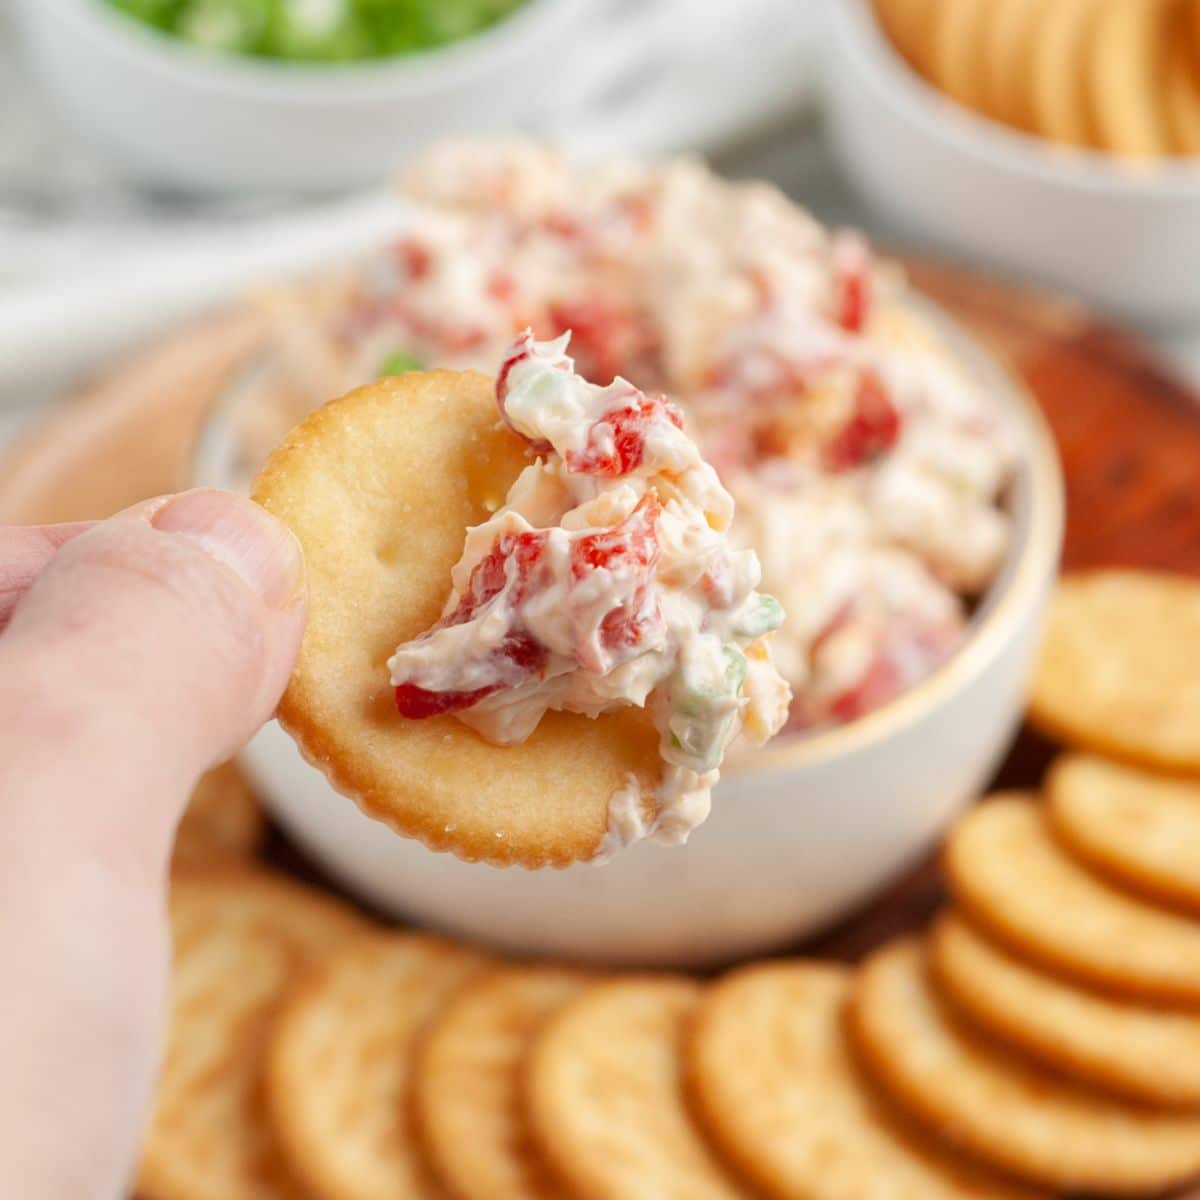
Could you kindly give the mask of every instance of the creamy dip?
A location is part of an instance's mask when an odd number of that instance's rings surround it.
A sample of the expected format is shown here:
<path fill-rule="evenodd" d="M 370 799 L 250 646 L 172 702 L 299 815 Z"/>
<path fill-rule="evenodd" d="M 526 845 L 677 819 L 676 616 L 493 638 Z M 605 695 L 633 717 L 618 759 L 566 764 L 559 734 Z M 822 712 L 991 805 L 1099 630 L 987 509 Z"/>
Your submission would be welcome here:
<path fill-rule="evenodd" d="M 787 727 L 801 732 L 843 723 L 878 708 L 937 669 L 963 641 L 971 603 L 994 579 L 1010 542 L 1010 520 L 1003 503 L 1015 460 L 1012 434 L 994 398 L 963 370 L 934 328 L 915 311 L 898 272 L 878 262 L 860 237 L 827 232 L 779 192 L 763 184 L 727 183 L 688 159 L 650 166 L 614 161 L 578 167 L 535 142 L 487 142 L 439 146 L 409 170 L 400 188 L 413 213 L 409 232 L 315 302 L 281 294 L 273 300 L 310 404 L 406 365 L 494 368 L 521 328 L 548 339 L 572 329 L 571 351 L 582 375 L 604 385 L 619 375 L 649 393 L 666 393 L 737 506 L 729 537 L 759 556 L 765 589 L 780 599 L 790 618 L 772 641 L 772 654 L 795 694 Z"/>
<path fill-rule="evenodd" d="M 487 739 L 502 746 L 526 740 L 549 709 L 594 717 L 631 705 L 648 709 L 659 735 L 663 768 L 650 821 L 642 816 L 641 787 L 635 779 L 613 798 L 610 828 L 599 856 L 640 837 L 679 844 L 706 818 L 724 754 L 738 733 L 762 743 L 783 727 L 791 693 L 772 665 L 764 638 L 780 626 L 784 613 L 776 600 L 755 590 L 762 574 L 753 548 L 735 548 L 728 536 L 735 502 L 686 432 L 680 410 L 662 395 L 647 395 L 619 377 L 602 387 L 582 379 L 565 353 L 569 335 L 541 344 L 526 330 L 505 356 L 496 384 L 499 413 L 538 456 L 514 482 L 503 506 L 487 521 L 469 530 L 442 617 L 428 632 L 401 645 L 388 663 L 400 715 L 417 720 L 450 712 Z"/>

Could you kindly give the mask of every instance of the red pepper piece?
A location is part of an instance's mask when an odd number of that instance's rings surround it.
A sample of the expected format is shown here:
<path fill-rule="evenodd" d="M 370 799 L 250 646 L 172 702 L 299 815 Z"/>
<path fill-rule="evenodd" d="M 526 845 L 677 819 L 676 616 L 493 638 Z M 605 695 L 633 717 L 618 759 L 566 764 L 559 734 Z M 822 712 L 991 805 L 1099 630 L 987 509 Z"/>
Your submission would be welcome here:
<path fill-rule="evenodd" d="M 614 527 L 581 538 L 572 546 L 571 568 L 573 581 L 580 582 L 597 570 L 617 571 L 631 575 L 635 582 L 628 592 L 628 601 L 606 613 L 600 624 L 600 643 L 607 650 L 631 649 L 644 643 L 661 622 L 661 613 L 646 613 L 646 597 L 661 551 L 657 536 L 657 523 L 662 509 L 655 493 L 647 493 L 628 517 Z"/>
<path fill-rule="evenodd" d="M 838 324 L 849 333 L 860 333 L 864 331 L 871 318 L 874 303 L 870 251 L 855 238 L 845 238 L 835 247 L 833 261 L 835 273 L 834 286 L 834 317 Z"/>
<path fill-rule="evenodd" d="M 634 471 L 644 462 L 646 437 L 655 422 L 665 419 L 681 430 L 683 426 L 682 415 L 677 407 L 661 395 L 645 396 L 634 391 L 629 402 L 606 412 L 590 429 L 587 449 L 579 453 L 567 453 L 566 460 L 568 469 L 580 473 L 608 477 L 621 477 Z M 603 444 L 611 437 L 611 447 Z"/>
<path fill-rule="evenodd" d="M 462 624 L 471 619 L 477 611 L 502 591 L 508 582 L 507 562 L 512 558 L 517 564 L 512 601 L 517 604 L 522 599 L 533 571 L 544 555 L 548 535 L 543 531 L 527 531 L 516 534 L 506 533 L 498 538 L 492 549 L 474 568 L 456 609 L 433 628 Z"/>
<path fill-rule="evenodd" d="M 425 719 L 468 708 L 500 689 L 498 684 L 467 692 L 459 691 L 435 692 L 411 683 L 404 683 L 395 688 L 396 707 L 400 715 L 408 719 Z"/>
<path fill-rule="evenodd" d="M 898 439 L 901 429 L 900 414 L 893 403 L 883 382 L 874 371 L 865 370 L 860 374 L 854 402 L 854 413 L 826 449 L 826 460 L 830 470 L 841 471 L 857 468 L 891 449 Z"/>
<path fill-rule="evenodd" d="M 433 257 L 430 248 L 416 239 L 411 237 L 402 239 L 396 244 L 395 253 L 399 264 L 408 278 L 413 281 L 419 281 L 427 277 L 432 269 Z"/>
<path fill-rule="evenodd" d="M 879 708 L 900 693 L 904 687 L 904 681 L 899 671 L 889 658 L 881 656 L 875 660 L 856 684 L 834 699 L 829 708 L 831 716 L 838 721 L 847 722 L 858 718 Z"/>

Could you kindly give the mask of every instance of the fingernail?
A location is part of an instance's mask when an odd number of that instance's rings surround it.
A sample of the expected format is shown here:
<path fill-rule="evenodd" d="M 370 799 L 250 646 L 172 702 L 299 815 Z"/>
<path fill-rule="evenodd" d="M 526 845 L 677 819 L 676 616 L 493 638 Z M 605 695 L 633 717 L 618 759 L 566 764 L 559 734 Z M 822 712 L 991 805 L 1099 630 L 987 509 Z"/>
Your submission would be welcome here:
<path fill-rule="evenodd" d="M 288 607 L 301 590 L 304 577 L 303 556 L 298 542 L 291 532 L 263 509 L 247 499 L 215 490 L 203 489 L 184 493 L 171 499 L 152 515 L 151 524 L 161 532 L 182 535 L 197 542 L 209 555 L 233 571 L 272 608 L 281 609 Z"/>

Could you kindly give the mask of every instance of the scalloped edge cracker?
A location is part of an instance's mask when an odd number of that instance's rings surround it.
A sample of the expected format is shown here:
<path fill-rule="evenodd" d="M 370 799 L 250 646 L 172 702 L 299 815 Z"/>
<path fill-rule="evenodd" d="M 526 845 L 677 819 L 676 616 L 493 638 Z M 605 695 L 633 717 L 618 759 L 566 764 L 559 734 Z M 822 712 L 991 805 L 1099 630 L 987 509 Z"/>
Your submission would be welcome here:
<path fill-rule="evenodd" d="M 528 460 L 525 443 L 498 421 L 491 380 L 477 373 L 436 371 L 384 379 L 331 402 L 307 417 L 272 455 L 255 481 L 254 498 L 294 531 L 303 548 L 308 566 L 310 615 L 296 670 L 279 708 L 279 719 L 310 762 L 369 815 L 434 849 L 497 865 L 562 866 L 593 855 L 607 829 L 609 799 L 634 776 L 642 785 L 646 805 L 661 773 L 657 737 L 644 710 L 629 709 L 593 720 L 572 714 L 550 712 L 526 743 L 506 748 L 492 746 L 452 716 L 409 722 L 396 713 L 386 662 L 399 643 L 427 629 L 440 614 L 468 527 L 487 518 Z"/>

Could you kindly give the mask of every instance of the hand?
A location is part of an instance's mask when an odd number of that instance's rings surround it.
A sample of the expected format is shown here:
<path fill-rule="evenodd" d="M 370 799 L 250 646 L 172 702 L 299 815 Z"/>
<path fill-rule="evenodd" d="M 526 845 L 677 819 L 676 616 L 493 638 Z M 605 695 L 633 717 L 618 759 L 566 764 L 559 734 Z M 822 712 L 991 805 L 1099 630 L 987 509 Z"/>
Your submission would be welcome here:
<path fill-rule="evenodd" d="M 169 949 L 164 900 L 172 838 L 183 807 L 200 774 L 232 755 L 272 713 L 293 666 L 306 611 L 302 555 L 293 536 L 251 502 L 212 490 L 153 500 L 101 523 L 0 530 L 0 967 L 5 985 L 0 990 L 0 1177 L 4 1194 L 29 1200 L 120 1197 L 129 1181 L 161 1046 Z"/>

